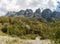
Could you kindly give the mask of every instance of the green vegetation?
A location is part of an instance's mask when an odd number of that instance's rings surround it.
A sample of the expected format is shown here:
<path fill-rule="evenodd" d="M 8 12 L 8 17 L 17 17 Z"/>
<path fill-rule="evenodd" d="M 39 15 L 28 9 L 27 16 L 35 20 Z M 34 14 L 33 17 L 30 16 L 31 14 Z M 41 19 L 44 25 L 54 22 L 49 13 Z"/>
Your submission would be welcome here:
<path fill-rule="evenodd" d="M 41 39 L 50 39 L 55 41 L 55 43 L 60 43 L 60 21 L 58 20 L 53 20 L 50 22 L 49 22 L 45 20 L 42 22 L 41 22 L 37 19 L 29 18 L 15 17 L 0 17 L 0 31 L 4 33 L 12 36 L 16 36 L 19 37 L 23 39 L 34 39 L 38 36 L 41 36 Z"/>

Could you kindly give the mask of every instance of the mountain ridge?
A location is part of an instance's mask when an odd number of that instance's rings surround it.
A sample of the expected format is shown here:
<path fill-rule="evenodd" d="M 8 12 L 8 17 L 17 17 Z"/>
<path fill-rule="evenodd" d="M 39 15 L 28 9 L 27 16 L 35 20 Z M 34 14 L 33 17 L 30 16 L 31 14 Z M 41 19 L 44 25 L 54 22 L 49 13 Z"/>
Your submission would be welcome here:
<path fill-rule="evenodd" d="M 60 20 L 60 12 L 54 11 L 49 10 L 51 9 L 44 9 L 42 12 L 40 8 L 36 9 L 34 13 L 32 9 L 21 10 L 17 12 L 13 12 L 15 11 L 11 12 L 13 11 L 7 12 L 8 13 L 4 16 L 15 17 L 22 17 L 35 18 L 40 18 L 41 17 L 45 19 L 49 19 L 54 18 Z"/>

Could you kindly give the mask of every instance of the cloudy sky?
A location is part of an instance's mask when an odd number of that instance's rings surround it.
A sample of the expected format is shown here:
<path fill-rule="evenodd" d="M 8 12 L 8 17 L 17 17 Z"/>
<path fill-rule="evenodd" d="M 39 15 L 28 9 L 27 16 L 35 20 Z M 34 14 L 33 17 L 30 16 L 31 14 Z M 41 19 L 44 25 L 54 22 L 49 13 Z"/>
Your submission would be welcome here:
<path fill-rule="evenodd" d="M 18 11 L 22 9 L 27 9 L 28 8 L 34 10 L 38 8 L 44 9 L 47 8 L 51 8 L 49 9 L 54 10 L 55 9 L 57 5 L 57 1 L 60 1 L 58 0 L 0 0 L 0 16 L 4 15 L 7 11 Z"/>

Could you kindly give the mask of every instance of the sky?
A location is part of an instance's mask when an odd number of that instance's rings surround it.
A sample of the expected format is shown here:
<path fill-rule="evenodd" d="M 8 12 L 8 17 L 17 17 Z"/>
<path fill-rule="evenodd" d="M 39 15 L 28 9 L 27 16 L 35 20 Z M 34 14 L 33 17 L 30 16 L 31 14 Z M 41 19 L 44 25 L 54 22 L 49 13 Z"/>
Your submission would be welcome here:
<path fill-rule="evenodd" d="M 60 12 L 60 2 L 58 2 L 56 9 L 56 11 Z"/>
<path fill-rule="evenodd" d="M 57 2 L 60 1 L 60 0 L 0 0 L 0 16 L 4 15 L 9 11 L 18 11 L 22 9 L 25 10 L 25 9 L 29 9 L 36 10 L 38 8 L 44 9 L 48 8 L 52 10 L 54 10 L 57 6 Z"/>

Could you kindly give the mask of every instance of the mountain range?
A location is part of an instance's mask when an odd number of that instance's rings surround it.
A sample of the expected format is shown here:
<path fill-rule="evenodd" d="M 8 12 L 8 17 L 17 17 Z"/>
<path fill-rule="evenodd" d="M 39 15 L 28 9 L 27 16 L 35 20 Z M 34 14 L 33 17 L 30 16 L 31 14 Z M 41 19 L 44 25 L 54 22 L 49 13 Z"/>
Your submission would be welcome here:
<path fill-rule="evenodd" d="M 34 13 L 32 9 L 21 10 L 17 12 L 12 11 L 6 12 L 8 13 L 4 16 L 15 17 L 22 17 L 35 18 L 42 18 L 47 19 L 47 20 L 52 18 L 60 20 L 60 12 L 54 11 L 49 10 L 51 9 L 44 9 L 42 12 L 40 8 L 36 9 L 36 10 Z"/>

